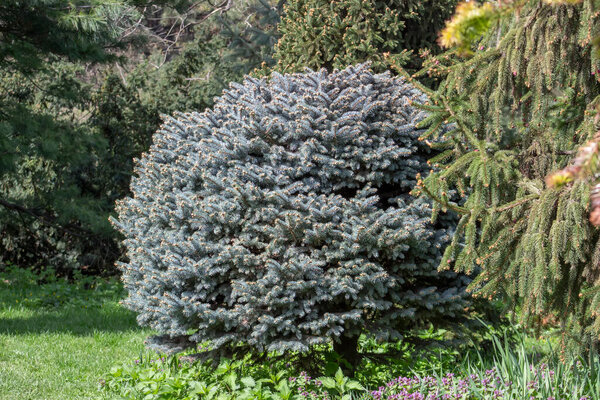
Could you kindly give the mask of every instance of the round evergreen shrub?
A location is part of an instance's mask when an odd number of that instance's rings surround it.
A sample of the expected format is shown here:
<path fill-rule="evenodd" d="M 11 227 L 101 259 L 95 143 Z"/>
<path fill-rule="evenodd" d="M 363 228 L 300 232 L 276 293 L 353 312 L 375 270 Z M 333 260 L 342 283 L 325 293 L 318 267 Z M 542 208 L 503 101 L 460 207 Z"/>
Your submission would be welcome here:
<path fill-rule="evenodd" d="M 163 333 L 150 342 L 162 350 L 176 350 L 209 340 L 216 350 L 245 345 L 256 351 L 307 351 L 314 345 L 334 342 L 334 348 L 351 360 L 356 354 L 358 336 L 363 332 L 383 340 L 400 338 L 428 324 L 458 321 L 469 303 L 464 289 L 468 278 L 449 271 L 437 272 L 439 260 L 452 232 L 450 224 L 430 223 L 431 207 L 427 200 L 410 196 L 418 173 L 428 173 L 429 146 L 417 139 L 422 132 L 414 126 L 426 116 L 411 103 L 427 101 L 423 94 L 397 76 L 371 73 L 368 64 L 329 73 L 325 70 L 291 75 L 274 74 L 270 80 L 248 78 L 241 84 L 232 84 L 211 110 L 169 117 L 154 137 L 154 145 L 137 163 L 131 196 L 118 203 L 118 218 L 113 221 L 124 236 L 129 261 L 120 265 L 129 295 L 125 304 L 137 313 L 139 323 Z"/>

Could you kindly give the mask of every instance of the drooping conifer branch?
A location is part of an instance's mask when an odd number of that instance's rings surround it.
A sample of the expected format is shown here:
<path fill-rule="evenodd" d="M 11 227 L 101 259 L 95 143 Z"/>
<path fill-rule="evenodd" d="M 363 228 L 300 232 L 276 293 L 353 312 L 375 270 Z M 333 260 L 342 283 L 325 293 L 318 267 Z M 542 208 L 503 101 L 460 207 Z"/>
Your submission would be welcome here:
<path fill-rule="evenodd" d="M 600 323 L 589 304 L 600 304 L 596 297 L 583 295 L 597 285 L 599 233 L 587 220 L 591 193 L 587 183 L 577 181 L 559 188 L 546 186 L 545 179 L 547 175 L 568 165 L 573 153 L 595 134 L 591 106 L 600 94 L 598 78 L 600 64 L 593 42 L 600 32 L 597 0 L 585 0 L 572 2 L 529 0 L 503 3 L 507 8 L 500 11 L 493 21 L 463 43 L 473 55 L 459 59 L 454 51 L 431 60 L 426 65 L 425 72 L 445 76 L 445 80 L 426 106 L 430 116 L 421 123 L 427 125 L 429 138 L 444 142 L 449 147 L 431 162 L 438 169 L 423 180 L 423 184 L 440 209 L 446 207 L 445 195 L 452 194 L 454 201 L 470 213 L 461 218 L 454 237 L 443 257 L 440 267 L 452 266 L 458 271 L 468 271 L 478 266 L 483 271 L 471 286 L 484 296 L 504 296 L 508 299 L 519 299 L 522 321 L 540 320 L 534 316 L 553 314 L 563 319 L 564 326 L 583 336 L 587 346 L 598 339 Z M 455 21 L 454 29 L 460 31 L 471 22 L 465 10 L 463 21 Z M 444 121 L 454 123 L 454 129 L 443 131 L 439 129 Z M 472 13 L 479 19 L 483 14 Z"/>

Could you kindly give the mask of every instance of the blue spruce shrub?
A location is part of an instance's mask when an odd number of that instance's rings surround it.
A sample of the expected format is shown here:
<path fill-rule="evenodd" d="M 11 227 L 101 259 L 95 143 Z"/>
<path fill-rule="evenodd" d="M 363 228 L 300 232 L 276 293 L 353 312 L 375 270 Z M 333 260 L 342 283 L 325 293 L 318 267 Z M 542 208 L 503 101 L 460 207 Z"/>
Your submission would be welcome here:
<path fill-rule="evenodd" d="M 113 221 L 124 236 L 129 261 L 120 265 L 129 295 L 125 304 L 137 313 L 139 323 L 163 333 L 151 341 L 158 349 L 175 351 L 209 340 L 215 350 L 246 346 L 257 351 L 306 351 L 315 345 L 334 342 L 334 348 L 350 359 L 355 358 L 357 338 L 362 332 L 384 340 L 400 338 L 431 322 L 458 321 L 468 307 L 467 278 L 449 271 L 437 272 L 438 262 L 452 232 L 449 224 L 430 224 L 431 208 L 427 199 L 410 197 L 418 173 L 428 173 L 429 147 L 417 139 L 422 132 L 414 126 L 426 116 L 411 103 L 426 101 L 425 96 L 399 77 L 371 72 L 367 64 L 329 73 L 324 70 L 291 75 L 273 75 L 270 80 L 248 78 L 241 84 L 233 84 L 216 102 L 213 109 L 200 113 L 184 113 L 168 119 L 155 135 L 153 147 L 137 162 L 136 175 L 131 184 L 132 196 L 118 203 L 118 219 Z"/>

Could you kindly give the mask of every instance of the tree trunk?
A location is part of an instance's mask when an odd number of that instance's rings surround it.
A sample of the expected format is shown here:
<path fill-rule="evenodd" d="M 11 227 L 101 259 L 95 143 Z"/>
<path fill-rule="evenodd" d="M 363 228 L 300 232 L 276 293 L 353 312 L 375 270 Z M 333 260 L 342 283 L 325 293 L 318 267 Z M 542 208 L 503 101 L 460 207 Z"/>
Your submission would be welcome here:
<path fill-rule="evenodd" d="M 344 365 L 340 365 L 345 374 L 349 376 L 354 376 L 354 371 L 358 365 L 360 361 L 360 355 L 358 352 L 358 342 L 359 336 L 354 336 L 350 337 L 346 336 L 339 336 L 338 341 L 334 340 L 333 344 L 333 348 L 335 352 L 341 356 L 341 358 L 348 362 L 351 366 L 350 370 Z"/>

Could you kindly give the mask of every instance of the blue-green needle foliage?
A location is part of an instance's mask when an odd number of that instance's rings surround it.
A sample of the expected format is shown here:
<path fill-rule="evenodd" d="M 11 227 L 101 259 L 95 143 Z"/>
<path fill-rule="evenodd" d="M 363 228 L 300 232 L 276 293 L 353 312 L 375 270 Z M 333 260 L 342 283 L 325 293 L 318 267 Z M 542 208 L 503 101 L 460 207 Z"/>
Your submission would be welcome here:
<path fill-rule="evenodd" d="M 417 139 L 422 132 L 414 125 L 426 117 L 412 102 L 426 102 L 424 95 L 400 78 L 370 72 L 368 64 L 329 73 L 325 70 L 291 75 L 274 74 L 269 80 L 248 78 L 241 84 L 232 84 L 210 111 L 181 114 L 167 120 L 155 136 L 153 146 L 138 162 L 131 186 L 132 196 L 118 203 L 118 218 L 113 221 L 124 236 L 129 262 L 120 265 L 129 295 L 126 305 L 138 313 L 138 322 L 164 334 L 150 342 L 161 350 L 176 350 L 209 340 L 216 351 L 242 345 L 257 351 L 307 351 L 314 345 L 357 339 L 362 332 L 383 340 L 400 338 L 429 322 L 459 320 L 469 303 L 464 289 L 467 279 L 449 271 L 437 272 L 438 261 L 453 229 L 446 223 L 430 224 L 431 207 L 427 200 L 410 196 L 417 174 L 428 172 L 429 147 Z"/>

